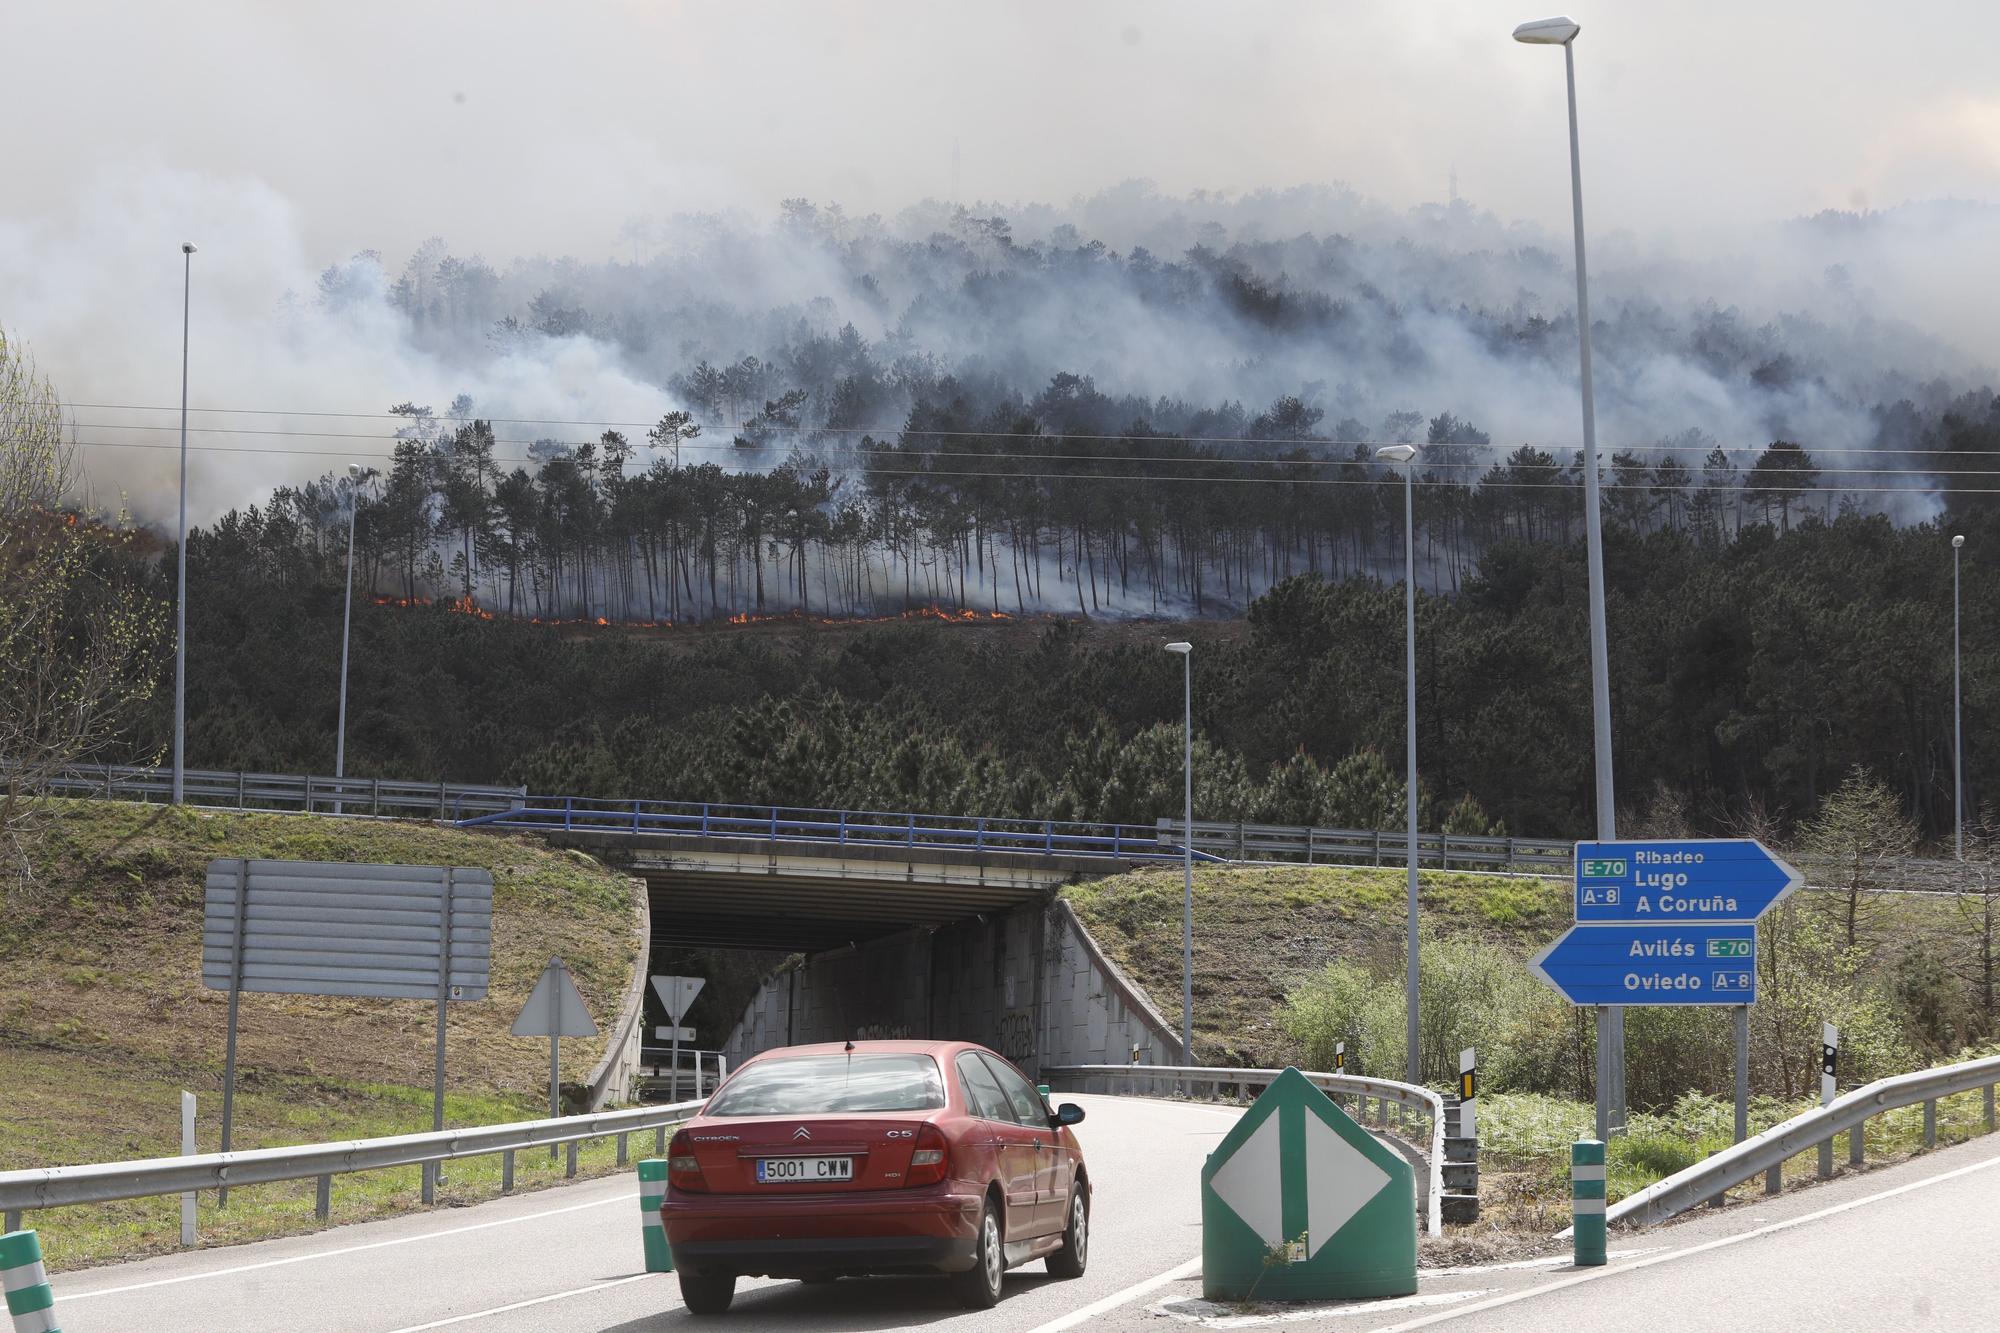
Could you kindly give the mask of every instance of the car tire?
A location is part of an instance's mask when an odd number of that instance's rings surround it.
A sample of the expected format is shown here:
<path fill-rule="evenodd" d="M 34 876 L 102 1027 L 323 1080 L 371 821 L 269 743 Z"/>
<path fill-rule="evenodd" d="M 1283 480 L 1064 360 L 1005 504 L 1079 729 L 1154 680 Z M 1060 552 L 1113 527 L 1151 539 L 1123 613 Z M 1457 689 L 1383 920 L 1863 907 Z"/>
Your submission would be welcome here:
<path fill-rule="evenodd" d="M 996 1305 L 1000 1297 L 1005 1264 L 1000 1211 L 991 1198 L 986 1201 L 980 1217 L 975 1248 L 975 1261 L 972 1267 L 951 1276 L 954 1291 L 961 1304 L 970 1309 L 988 1309 Z"/>
<path fill-rule="evenodd" d="M 1049 1275 L 1059 1279 L 1076 1279 L 1084 1274 L 1088 1258 L 1089 1224 L 1089 1202 L 1087 1188 L 1079 1182 L 1073 1189 L 1063 1236 L 1063 1248 L 1046 1256 L 1045 1265 Z"/>
<path fill-rule="evenodd" d="M 700 1274 L 682 1270 L 678 1275 L 682 1301 L 690 1313 L 697 1315 L 717 1315 L 726 1312 L 731 1304 L 736 1280 L 733 1274 Z"/>

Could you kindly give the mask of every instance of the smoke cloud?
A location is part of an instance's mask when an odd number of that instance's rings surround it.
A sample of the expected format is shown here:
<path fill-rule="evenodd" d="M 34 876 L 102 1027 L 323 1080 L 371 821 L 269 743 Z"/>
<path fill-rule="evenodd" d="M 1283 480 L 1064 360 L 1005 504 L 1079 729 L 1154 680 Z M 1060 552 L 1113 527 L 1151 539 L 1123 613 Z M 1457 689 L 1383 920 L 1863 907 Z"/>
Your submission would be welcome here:
<path fill-rule="evenodd" d="M 1121 416 L 1045 423 L 1075 432 L 1117 432 L 1142 417 L 1157 429 L 1237 434 L 1270 402 L 1294 394 L 1322 412 L 1321 433 L 1374 439 L 1391 413 L 1456 414 L 1506 446 L 1574 447 L 1577 430 L 1573 279 L 1567 238 L 1460 202 L 1396 210 L 1341 187 L 1175 197 L 1133 181 L 1063 205 L 919 203 L 889 218 L 796 202 L 774 217 L 683 214 L 626 223 L 622 257 L 486 260 L 432 239 L 404 257 L 312 255 L 300 210 L 265 182 L 217 179 L 154 164 L 102 172 L 73 206 L 0 225 L 1 318 L 31 345 L 70 403 L 95 500 L 170 517 L 179 397 L 181 291 L 171 238 L 197 235 L 191 316 L 192 514 L 198 521 L 349 462 L 385 456 L 400 425 L 385 409 L 402 401 L 498 419 L 502 458 L 524 459 L 536 440 L 581 442 L 614 424 L 635 440 L 667 410 L 692 407 L 711 427 L 699 449 L 716 450 L 789 391 L 803 394 L 779 440 L 894 435 L 912 404 L 952 375 L 983 397 L 1033 401 L 1059 372 L 1088 376 Z M 1616 232 L 1595 247 L 1592 270 L 1600 433 L 1607 448 L 1642 448 L 1691 430 L 1745 453 L 1782 436 L 1831 452 L 1867 448 L 1878 436 L 1877 408 L 1906 398 L 1928 413 L 1991 377 L 1976 321 L 1943 317 L 1960 282 L 1993 271 L 2000 212 L 1980 205 L 1943 204 L 1817 217 L 1707 237 L 1678 251 Z M 734 374 L 733 388 L 698 399 L 686 391 L 701 365 Z"/>

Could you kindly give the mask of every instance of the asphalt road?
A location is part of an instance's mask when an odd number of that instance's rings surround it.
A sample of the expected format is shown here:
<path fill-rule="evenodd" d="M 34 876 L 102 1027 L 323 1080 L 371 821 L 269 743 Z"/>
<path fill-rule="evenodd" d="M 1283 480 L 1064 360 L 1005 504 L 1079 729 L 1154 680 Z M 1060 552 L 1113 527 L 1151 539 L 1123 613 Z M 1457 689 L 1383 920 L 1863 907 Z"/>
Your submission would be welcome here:
<path fill-rule="evenodd" d="M 1200 1300 L 1197 1171 L 1236 1113 L 1222 1108 L 1121 1098 L 1077 1097 L 1091 1113 L 1080 1131 L 1096 1181 L 1091 1269 L 1079 1282 L 1055 1282 L 1036 1264 L 1011 1275 L 1000 1307 L 977 1315 L 958 1308 L 941 1282 L 918 1279 L 845 1280 L 828 1288 L 765 1280 L 741 1282 L 730 1317 L 696 1321 L 681 1308 L 673 1277 L 641 1273 L 635 1182 L 618 1178 L 253 1245 L 202 1251 L 55 1277 L 58 1315 L 68 1333 L 271 1333 L 405 1333 L 448 1328 L 477 1333 L 628 1333 L 686 1327 L 757 1330 L 968 1329 L 1044 1333 L 1073 1328 L 1261 1327 L 1391 1333 L 1435 1327 L 1476 1333 L 1638 1327 L 1653 1333 L 1760 1328 L 1994 1330 L 2000 1318 L 2000 1135 L 1979 1139 L 1907 1162 L 1715 1211 L 1701 1210 L 1651 1232 L 1614 1234 L 1611 1265 L 1577 1271 L 1563 1252 L 1512 1264 L 1422 1271 L 1418 1295 L 1393 1301 L 1275 1307 L 1209 1306 Z"/>
<path fill-rule="evenodd" d="M 1076 1096 L 1089 1115 L 1078 1131 L 1095 1182 L 1090 1267 L 1083 1279 L 1062 1283 L 1046 1276 L 1039 1261 L 1010 1274 L 1000 1307 L 977 1315 L 959 1308 L 942 1282 L 920 1279 L 867 1279 L 809 1288 L 793 1281 L 744 1280 L 726 1320 L 695 1320 L 681 1307 L 674 1277 L 643 1274 L 635 1178 L 629 1176 L 256 1244 L 200 1251 L 56 1276 L 57 1310 L 66 1333 L 271 1333 L 406 1333 L 451 1327 L 473 1333 L 630 1333 L 686 1327 L 800 1330 L 923 1328 L 1054 1332 L 1086 1323 L 1099 1302 L 1119 1308 L 1144 1297 L 1131 1288 L 1193 1266 L 1200 1250 L 1198 1171 L 1237 1113 L 1228 1109 L 1136 1099 Z"/>

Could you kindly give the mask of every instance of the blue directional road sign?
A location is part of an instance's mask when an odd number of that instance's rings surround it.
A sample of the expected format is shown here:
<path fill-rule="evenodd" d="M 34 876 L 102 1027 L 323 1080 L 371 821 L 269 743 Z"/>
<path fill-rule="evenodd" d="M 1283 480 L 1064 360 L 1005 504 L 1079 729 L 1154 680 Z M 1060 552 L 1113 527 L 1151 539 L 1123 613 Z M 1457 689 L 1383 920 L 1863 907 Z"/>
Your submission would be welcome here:
<path fill-rule="evenodd" d="M 1574 926 L 1530 961 L 1534 971 L 1572 1003 L 1581 1006 L 1738 1005 L 1756 1002 L 1756 926 L 1744 923 L 1668 925 L 1612 924 Z"/>
<path fill-rule="evenodd" d="M 1575 855 L 1575 917 L 1580 924 L 1615 922 L 1650 923 L 1752 922 L 1803 882 L 1799 872 L 1753 839 L 1577 843 Z"/>

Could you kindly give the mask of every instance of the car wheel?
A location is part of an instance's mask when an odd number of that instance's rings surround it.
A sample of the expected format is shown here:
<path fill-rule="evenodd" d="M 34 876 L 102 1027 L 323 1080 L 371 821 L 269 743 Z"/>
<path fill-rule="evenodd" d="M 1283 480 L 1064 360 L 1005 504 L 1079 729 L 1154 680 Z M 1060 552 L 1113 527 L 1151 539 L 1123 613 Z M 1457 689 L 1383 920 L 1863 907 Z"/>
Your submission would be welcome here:
<path fill-rule="evenodd" d="M 1083 1276 L 1088 1258 L 1089 1222 L 1088 1194 L 1084 1186 L 1079 1184 L 1073 1189 L 1061 1249 L 1047 1256 L 1045 1260 L 1046 1270 L 1058 1279 L 1073 1279 Z"/>
<path fill-rule="evenodd" d="M 680 1290 L 684 1304 L 691 1313 L 698 1315 L 713 1315 L 725 1313 L 732 1302 L 735 1280 L 734 1274 L 698 1274 L 683 1270 L 678 1274 Z"/>
<path fill-rule="evenodd" d="M 975 1264 L 969 1269 L 951 1276 L 955 1292 L 962 1304 L 971 1310 L 992 1308 L 999 1300 L 1005 1265 L 1004 1249 L 1001 1237 L 1000 1214 L 993 1201 L 988 1199 L 982 1212 L 978 1227 Z"/>

